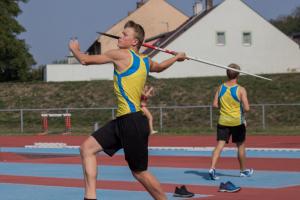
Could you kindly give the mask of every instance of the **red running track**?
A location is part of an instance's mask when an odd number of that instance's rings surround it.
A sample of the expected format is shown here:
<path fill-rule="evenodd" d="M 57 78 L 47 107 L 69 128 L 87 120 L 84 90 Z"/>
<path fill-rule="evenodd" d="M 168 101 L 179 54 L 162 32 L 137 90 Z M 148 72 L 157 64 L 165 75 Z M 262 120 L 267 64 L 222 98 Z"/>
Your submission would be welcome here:
<path fill-rule="evenodd" d="M 1 147 L 23 147 L 26 145 L 34 145 L 35 142 L 62 143 L 72 146 L 77 146 L 83 143 L 89 136 L 20 136 L 1 136 Z M 150 136 L 149 142 L 149 146 L 156 147 L 214 147 L 216 144 L 216 136 Z M 251 148 L 300 148 L 300 136 L 246 136 L 246 147 Z M 235 144 L 230 143 L 225 146 L 228 147 L 234 147 Z"/>

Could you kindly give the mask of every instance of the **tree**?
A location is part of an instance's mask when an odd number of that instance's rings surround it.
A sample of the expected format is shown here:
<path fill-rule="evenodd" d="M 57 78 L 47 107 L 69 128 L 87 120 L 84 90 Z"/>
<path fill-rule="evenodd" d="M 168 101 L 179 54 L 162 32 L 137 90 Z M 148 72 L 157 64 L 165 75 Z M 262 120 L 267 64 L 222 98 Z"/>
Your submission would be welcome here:
<path fill-rule="evenodd" d="M 270 23 L 273 24 L 273 25 L 284 33 L 288 35 L 293 33 L 297 33 L 300 32 L 300 6 L 299 6 L 291 13 L 292 14 L 287 16 L 285 15 L 281 15 L 275 20 L 270 19 Z"/>
<path fill-rule="evenodd" d="M 58 60 L 60 61 L 55 60 L 51 63 L 54 64 L 68 64 L 68 60 Z"/>
<path fill-rule="evenodd" d="M 44 64 L 38 66 L 40 67 L 37 68 L 32 68 L 30 72 L 30 74 L 28 78 L 31 80 L 43 80 L 44 77 L 43 72 L 44 74 L 44 70 L 46 66 L 47 65 L 42 65 Z"/>
<path fill-rule="evenodd" d="M 25 79 L 30 76 L 30 71 L 33 65 L 36 65 L 36 62 L 33 57 L 29 52 L 30 46 L 25 43 L 25 40 L 19 39 L 16 36 L 26 31 L 24 27 L 20 25 L 16 19 L 16 17 L 20 15 L 22 11 L 19 7 L 19 2 L 27 3 L 30 0 L 1 0 L 0 3 L 0 82 L 7 81 Z"/>

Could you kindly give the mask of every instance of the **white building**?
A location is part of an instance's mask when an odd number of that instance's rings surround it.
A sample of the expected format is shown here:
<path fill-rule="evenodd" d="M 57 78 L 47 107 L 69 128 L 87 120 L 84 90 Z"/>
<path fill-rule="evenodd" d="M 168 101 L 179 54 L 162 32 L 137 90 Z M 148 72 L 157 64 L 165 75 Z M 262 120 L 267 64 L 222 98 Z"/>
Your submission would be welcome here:
<path fill-rule="evenodd" d="M 185 52 L 187 55 L 200 58 L 200 59 L 227 66 L 233 62 L 241 66 L 241 70 L 255 74 L 288 73 L 287 68 L 296 68 L 300 67 L 300 52 L 299 45 L 276 28 L 261 16 L 240 0 L 224 0 L 222 3 L 209 10 L 205 10 L 194 19 L 192 19 L 174 33 L 170 34 L 168 38 L 158 41 L 162 48 L 179 52 Z M 150 73 L 150 75 L 159 78 L 214 76 L 225 75 L 226 73 L 224 69 L 193 61 L 185 61 L 181 63 L 176 63 L 171 67 L 162 73 Z M 148 51 L 146 52 L 151 56 L 154 61 L 160 62 L 171 57 L 172 55 L 161 52 Z"/>
<path fill-rule="evenodd" d="M 290 73 L 288 69 L 300 68 L 300 52 L 299 45 L 276 28 L 242 1 L 240 0 L 225 0 L 219 5 L 212 7 L 212 0 L 206 0 L 206 8 L 201 12 L 193 16 L 176 30 L 170 33 L 165 37 L 155 40 L 154 46 L 158 46 L 162 48 L 179 52 L 185 52 L 187 55 L 226 66 L 232 63 L 235 63 L 241 66 L 241 70 L 255 74 Z M 113 77 L 113 68 L 112 64 L 97 66 L 83 66 L 78 65 L 65 65 L 63 66 L 47 65 L 45 72 L 45 81 L 82 81 L 107 79 L 112 81 Z M 150 75 L 156 78 L 181 78 L 192 77 L 215 76 L 224 76 L 226 73 L 225 69 L 220 68 L 194 61 L 186 61 L 176 63 L 164 72 L 160 73 L 150 73 Z M 160 62 L 171 57 L 172 55 L 149 49 L 143 52 L 149 55 L 155 62 Z"/>
<path fill-rule="evenodd" d="M 54 82 L 75 81 L 82 81 L 103 80 L 113 80 L 113 65 L 109 63 L 110 64 L 98 65 L 94 65 L 84 66 L 80 64 L 49 64 L 45 67 L 44 72 L 44 81 L 47 82 Z"/>

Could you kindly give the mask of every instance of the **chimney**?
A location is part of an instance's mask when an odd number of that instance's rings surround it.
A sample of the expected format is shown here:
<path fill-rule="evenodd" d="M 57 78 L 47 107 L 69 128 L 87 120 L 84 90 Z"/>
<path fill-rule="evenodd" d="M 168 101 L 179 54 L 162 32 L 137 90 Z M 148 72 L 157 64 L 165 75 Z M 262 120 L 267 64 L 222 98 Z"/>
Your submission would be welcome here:
<path fill-rule="evenodd" d="M 206 9 L 207 11 L 211 9 L 213 6 L 213 0 L 206 0 Z"/>
<path fill-rule="evenodd" d="M 193 7 L 193 14 L 195 15 L 199 13 L 201 10 L 202 12 L 202 2 L 195 2 L 194 6 Z"/>
<path fill-rule="evenodd" d="M 142 1 L 138 1 L 137 4 L 137 10 L 139 8 L 147 2 Z M 128 11 L 128 16 L 134 12 L 135 11 Z"/>
<path fill-rule="evenodd" d="M 147 2 L 142 1 L 138 1 L 137 4 L 137 10 L 139 8 Z"/>

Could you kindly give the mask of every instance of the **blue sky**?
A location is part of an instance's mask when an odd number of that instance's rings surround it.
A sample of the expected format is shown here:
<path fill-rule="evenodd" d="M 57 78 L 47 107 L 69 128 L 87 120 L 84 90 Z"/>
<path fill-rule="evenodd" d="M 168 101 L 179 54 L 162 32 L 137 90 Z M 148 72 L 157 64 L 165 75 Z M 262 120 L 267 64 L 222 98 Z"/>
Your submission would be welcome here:
<path fill-rule="evenodd" d="M 139 0 L 29 0 L 28 4 L 20 3 L 19 5 L 23 12 L 17 19 L 22 26 L 24 26 L 27 31 L 18 36 L 21 39 L 25 39 L 26 43 L 31 46 L 30 51 L 36 61 L 38 66 L 42 64 L 49 64 L 56 60 L 64 60 L 69 53 L 68 44 L 71 37 L 77 37 L 81 47 L 82 51 L 86 50 L 99 35 L 94 32 L 98 31 L 105 32 L 115 24 L 127 16 L 127 12 L 136 10 L 136 2 Z M 280 15 L 289 15 L 300 4 L 300 0 L 242 0 L 250 7 L 267 20 L 275 19 Z M 193 5 L 196 0 L 165 0 L 170 4 L 185 14 L 189 17 L 193 15 Z M 214 5 L 221 3 L 224 0 L 213 0 Z M 202 1 L 205 5 L 205 0 Z"/>

